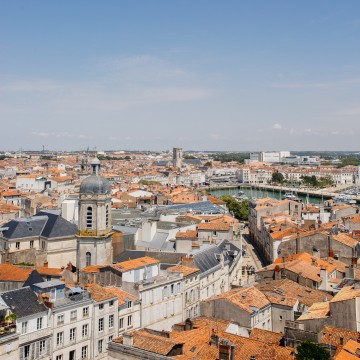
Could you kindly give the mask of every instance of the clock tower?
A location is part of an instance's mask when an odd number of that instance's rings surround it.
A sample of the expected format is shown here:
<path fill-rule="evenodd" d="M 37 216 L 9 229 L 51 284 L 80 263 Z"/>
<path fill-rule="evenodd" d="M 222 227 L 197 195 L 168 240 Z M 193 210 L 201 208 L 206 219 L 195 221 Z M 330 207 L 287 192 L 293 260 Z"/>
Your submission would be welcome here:
<path fill-rule="evenodd" d="M 111 214 L 111 185 L 108 180 L 100 176 L 100 161 L 96 156 L 91 162 L 92 174 L 83 180 L 80 187 L 79 202 L 79 227 L 77 237 L 77 267 L 81 269 L 87 266 L 94 265 L 100 265 L 111 264 L 113 260 Z"/>

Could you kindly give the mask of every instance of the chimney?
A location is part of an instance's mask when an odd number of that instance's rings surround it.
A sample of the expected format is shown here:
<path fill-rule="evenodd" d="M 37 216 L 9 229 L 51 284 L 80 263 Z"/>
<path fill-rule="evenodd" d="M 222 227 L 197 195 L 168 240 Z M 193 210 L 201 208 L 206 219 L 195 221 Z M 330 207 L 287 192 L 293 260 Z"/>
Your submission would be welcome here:
<path fill-rule="evenodd" d="M 219 360 L 235 360 L 235 345 L 231 343 L 228 340 L 222 339 L 221 340 L 219 343 Z"/>
<path fill-rule="evenodd" d="M 43 264 L 44 269 L 45 268 L 48 268 L 48 261 L 45 261 Z"/>
<path fill-rule="evenodd" d="M 124 333 L 123 336 L 123 345 L 132 346 L 133 346 L 133 334 L 131 333 Z"/>
<path fill-rule="evenodd" d="M 43 298 L 42 293 L 43 292 L 39 291 L 38 296 L 38 301 L 39 303 L 43 303 Z"/>
<path fill-rule="evenodd" d="M 195 265 L 194 260 L 191 254 L 189 257 L 186 256 L 182 258 L 182 265 L 185 266 L 192 268 L 195 268 Z"/>
<path fill-rule="evenodd" d="M 332 246 L 332 239 L 331 235 L 328 235 L 327 239 L 328 241 L 328 247 L 329 253 L 329 257 L 333 257 L 334 255 L 333 256 L 334 252 Z"/>
<path fill-rule="evenodd" d="M 212 332 L 210 340 L 210 345 L 213 347 L 218 348 L 219 344 L 219 338 L 214 329 L 212 329 Z"/>
<path fill-rule="evenodd" d="M 346 266 L 345 269 L 345 277 L 347 278 L 354 279 L 354 266 L 352 265 L 348 266 Z"/>
<path fill-rule="evenodd" d="M 299 254 L 301 251 L 301 236 L 300 232 L 297 233 L 296 244 L 296 254 Z"/>

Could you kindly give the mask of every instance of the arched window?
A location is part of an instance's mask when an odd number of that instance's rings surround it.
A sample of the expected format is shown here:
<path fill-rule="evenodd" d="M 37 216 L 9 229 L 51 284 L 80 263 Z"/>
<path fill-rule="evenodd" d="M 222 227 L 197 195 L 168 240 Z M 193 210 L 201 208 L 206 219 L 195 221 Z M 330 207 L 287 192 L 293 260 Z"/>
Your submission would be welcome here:
<path fill-rule="evenodd" d="M 109 205 L 106 205 L 106 228 L 108 228 L 109 224 Z"/>
<path fill-rule="evenodd" d="M 88 207 L 87 208 L 86 224 L 86 228 L 91 229 L 92 227 L 92 207 L 90 206 Z"/>
<path fill-rule="evenodd" d="M 91 264 L 91 254 L 92 253 L 88 252 L 86 254 L 86 266 L 90 266 Z"/>

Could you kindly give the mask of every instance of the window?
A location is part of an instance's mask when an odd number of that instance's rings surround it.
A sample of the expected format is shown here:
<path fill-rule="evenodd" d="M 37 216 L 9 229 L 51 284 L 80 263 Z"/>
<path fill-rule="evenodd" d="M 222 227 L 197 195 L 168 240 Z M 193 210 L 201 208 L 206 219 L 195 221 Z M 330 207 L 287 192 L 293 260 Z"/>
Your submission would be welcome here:
<path fill-rule="evenodd" d="M 217 236 L 217 231 L 213 231 L 213 236 Z"/>
<path fill-rule="evenodd" d="M 16 249 L 20 249 L 20 242 L 16 242 Z"/>
<path fill-rule="evenodd" d="M 128 301 L 127 304 L 127 308 L 131 308 L 132 306 L 132 301 Z"/>
<path fill-rule="evenodd" d="M 87 317 L 89 314 L 89 308 L 88 307 L 84 307 L 83 310 L 83 317 Z"/>
<path fill-rule="evenodd" d="M 28 322 L 26 321 L 22 323 L 22 329 L 21 333 L 24 334 L 28 333 L 27 332 L 27 328 Z"/>
<path fill-rule="evenodd" d="M 99 310 L 103 310 L 104 309 L 104 305 L 105 304 L 101 303 L 99 305 Z"/>
<path fill-rule="evenodd" d="M 24 360 L 28 360 L 30 357 L 30 345 L 27 345 L 23 347 L 23 356 Z"/>
<path fill-rule="evenodd" d="M 42 328 L 42 319 L 43 321 L 42 317 L 38 318 L 37 319 L 37 330 L 43 329 Z"/>
<path fill-rule="evenodd" d="M 102 339 L 98 341 L 98 353 L 102 353 L 103 351 L 103 340 Z"/>
<path fill-rule="evenodd" d="M 81 359 L 86 359 L 87 357 L 87 346 L 83 346 L 81 352 Z"/>
<path fill-rule="evenodd" d="M 30 242 L 30 248 L 33 248 L 34 246 L 34 242 L 32 239 Z"/>
<path fill-rule="evenodd" d="M 108 228 L 109 224 L 109 205 L 106 205 L 106 228 Z"/>
<path fill-rule="evenodd" d="M 129 315 L 127 321 L 127 325 L 130 326 L 132 325 L 132 315 Z"/>
<path fill-rule="evenodd" d="M 86 224 L 87 229 L 91 229 L 92 227 L 92 207 L 88 206 L 90 207 L 87 207 L 87 211 Z"/>
<path fill-rule="evenodd" d="M 56 358 L 56 360 L 63 360 L 63 355 L 61 354 L 62 355 L 57 355 Z"/>
<path fill-rule="evenodd" d="M 282 320 L 283 318 L 282 314 L 281 316 L 280 314 L 279 319 Z"/>
<path fill-rule="evenodd" d="M 39 345 L 39 354 L 42 355 L 45 353 L 46 345 L 46 344 L 45 340 L 40 340 Z"/>
<path fill-rule="evenodd" d="M 82 327 L 82 337 L 86 337 L 88 334 L 88 324 L 84 324 Z"/>
<path fill-rule="evenodd" d="M 70 319 L 72 320 L 76 320 L 77 318 L 77 310 L 72 310 L 70 313 Z"/>
<path fill-rule="evenodd" d="M 120 318 L 119 321 L 119 329 L 123 329 L 124 327 L 124 318 Z"/>
<path fill-rule="evenodd" d="M 109 328 L 113 328 L 114 324 L 114 315 L 109 315 Z"/>
<path fill-rule="evenodd" d="M 109 303 L 109 305 L 110 307 L 114 305 L 114 301 L 112 299 Z"/>
<path fill-rule="evenodd" d="M 59 324 L 63 324 L 64 322 L 64 314 L 60 314 L 59 316 L 58 314 L 57 321 L 58 326 Z"/>
<path fill-rule="evenodd" d="M 88 252 L 86 254 L 86 266 L 90 266 L 91 264 L 91 254 L 92 253 Z"/>
<path fill-rule="evenodd" d="M 59 332 L 58 334 L 57 332 L 57 345 L 59 345 L 63 344 L 64 334 L 63 332 Z"/>
<path fill-rule="evenodd" d="M 112 335 L 110 336 L 109 336 L 108 340 L 110 343 L 113 339 L 113 335 Z"/>
<path fill-rule="evenodd" d="M 76 328 L 71 328 L 70 331 L 70 341 L 74 341 L 75 340 Z"/>
<path fill-rule="evenodd" d="M 46 248 L 46 242 L 44 241 L 42 241 L 42 250 L 45 250 Z"/>
<path fill-rule="evenodd" d="M 99 320 L 98 327 L 98 331 L 100 332 L 104 330 L 104 319 L 102 318 L 100 319 Z"/>

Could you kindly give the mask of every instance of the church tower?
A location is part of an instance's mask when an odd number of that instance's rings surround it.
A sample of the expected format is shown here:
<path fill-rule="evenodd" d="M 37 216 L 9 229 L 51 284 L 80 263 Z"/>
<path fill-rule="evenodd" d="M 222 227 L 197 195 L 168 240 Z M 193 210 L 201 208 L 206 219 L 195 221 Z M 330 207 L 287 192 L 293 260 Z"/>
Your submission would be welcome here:
<path fill-rule="evenodd" d="M 113 260 L 111 216 L 111 185 L 108 180 L 100 176 L 100 161 L 96 156 L 91 162 L 92 174 L 83 180 L 80 187 L 79 202 L 79 222 L 77 240 L 77 267 L 80 269 L 90 265 L 98 265 L 111 264 Z"/>

